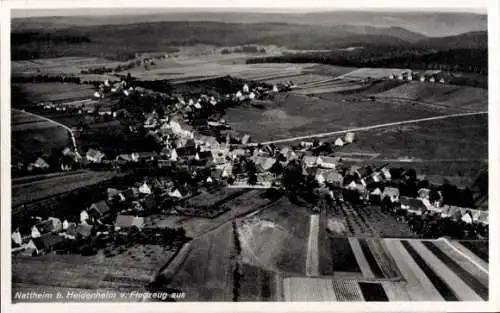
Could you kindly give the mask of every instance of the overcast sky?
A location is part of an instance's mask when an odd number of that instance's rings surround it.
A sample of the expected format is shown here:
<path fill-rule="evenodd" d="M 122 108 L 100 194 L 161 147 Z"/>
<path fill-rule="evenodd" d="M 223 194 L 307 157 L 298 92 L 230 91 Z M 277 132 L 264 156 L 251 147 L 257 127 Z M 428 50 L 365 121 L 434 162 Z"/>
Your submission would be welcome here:
<path fill-rule="evenodd" d="M 415 11 L 458 11 L 476 13 L 486 13 L 488 0 L 481 0 L 477 1 L 469 0 L 421 0 L 416 2 L 387 0 L 357 0 L 341 1 L 334 3 L 317 0 L 299 1 L 275 0 L 271 2 L 267 0 L 252 0 L 252 2 L 240 0 L 211 0 L 209 9 L 204 1 L 205 7 L 191 8 L 198 3 L 204 3 L 197 0 L 168 0 L 168 8 L 160 2 L 149 0 L 145 0 L 127 3 L 126 1 L 114 3 L 114 1 L 87 1 L 83 2 L 58 0 L 49 2 L 41 1 L 27 1 L 27 5 L 15 5 L 20 9 L 13 9 L 11 13 L 12 17 L 53 16 L 86 16 L 136 14 L 157 14 L 165 12 L 192 11 L 200 12 L 209 11 L 238 11 L 245 10 L 245 12 L 271 12 L 296 13 L 332 10 L 342 10 L 349 9 Z M 123 8 L 124 6 L 134 7 L 136 8 Z M 115 8 L 109 8 L 110 4 Z M 53 9 L 41 9 L 48 7 Z M 23 8 L 31 8 L 26 10 Z"/>

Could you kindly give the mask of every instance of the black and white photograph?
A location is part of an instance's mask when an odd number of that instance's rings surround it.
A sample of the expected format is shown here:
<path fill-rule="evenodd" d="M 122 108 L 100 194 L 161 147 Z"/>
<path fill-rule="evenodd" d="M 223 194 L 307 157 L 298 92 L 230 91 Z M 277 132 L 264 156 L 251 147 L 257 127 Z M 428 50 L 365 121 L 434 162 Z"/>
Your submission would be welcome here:
<path fill-rule="evenodd" d="M 492 299 L 489 270 L 489 190 L 491 174 L 489 166 L 489 86 L 488 36 L 488 13 L 486 0 L 467 7 L 406 7 L 300 8 L 203 7 L 193 8 L 164 7 L 10 8 L 10 98 L 10 127 L 10 164 L 2 162 L 2 171 L 10 171 L 9 231 L 1 230 L 11 243 L 1 251 L 11 256 L 9 300 L 14 306 L 24 303 L 143 303 L 188 302 L 316 302 L 328 303 L 353 302 L 465 302 L 486 303 Z"/>

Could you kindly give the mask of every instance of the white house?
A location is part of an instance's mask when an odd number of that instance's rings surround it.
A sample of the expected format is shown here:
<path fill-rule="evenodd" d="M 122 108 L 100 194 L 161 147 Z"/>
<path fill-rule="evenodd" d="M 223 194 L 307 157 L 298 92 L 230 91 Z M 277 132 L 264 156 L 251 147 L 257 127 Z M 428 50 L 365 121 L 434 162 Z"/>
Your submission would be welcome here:
<path fill-rule="evenodd" d="M 382 174 L 386 180 L 391 180 L 391 175 L 390 171 L 386 168 L 382 168 L 381 171 Z"/>
<path fill-rule="evenodd" d="M 351 143 L 353 142 L 355 138 L 355 134 L 351 132 L 350 132 L 346 134 L 345 137 L 345 142 L 347 143 Z"/>
<path fill-rule="evenodd" d="M 175 148 L 171 150 L 170 156 L 170 160 L 173 161 L 177 161 L 178 159 L 178 155 L 176 150 Z"/>
<path fill-rule="evenodd" d="M 31 237 L 34 238 L 38 238 L 42 235 L 41 234 L 37 228 L 38 227 L 34 226 L 31 229 Z"/>
<path fill-rule="evenodd" d="M 90 216 L 88 214 L 85 210 L 82 210 L 80 214 L 80 221 L 81 223 L 85 223 L 89 220 Z"/>
<path fill-rule="evenodd" d="M 67 230 L 70 224 L 66 219 L 63 221 L 63 222 L 62 226 L 63 230 Z"/>
<path fill-rule="evenodd" d="M 462 214 L 461 220 L 466 223 L 468 224 L 472 224 L 473 220 L 473 219 L 472 215 L 470 211 L 467 211 L 463 216 Z"/>
<path fill-rule="evenodd" d="M 148 186 L 146 182 L 144 182 L 138 189 L 140 193 L 145 194 L 151 194 L 151 190 L 149 186 Z"/>
<path fill-rule="evenodd" d="M 340 137 L 336 139 L 334 143 L 335 147 L 336 146 L 342 147 L 344 144 L 344 143 L 343 141 Z"/>
<path fill-rule="evenodd" d="M 395 202 L 399 201 L 399 197 L 400 193 L 399 189 L 394 187 L 385 187 L 382 195 L 382 199 L 386 198 L 384 197 L 389 197 L 389 200 L 394 203 Z"/>
<path fill-rule="evenodd" d="M 246 84 L 245 83 L 242 89 L 243 93 L 249 93 L 249 86 Z"/>
<path fill-rule="evenodd" d="M 425 82 L 425 76 L 421 76 L 420 78 L 420 82 Z"/>
<path fill-rule="evenodd" d="M 249 99 L 252 100 L 254 100 L 256 96 L 254 92 L 251 92 L 249 95 Z"/>
<path fill-rule="evenodd" d="M 275 92 L 279 92 L 279 90 L 277 86 L 278 85 L 273 85 L 273 87 L 272 91 Z"/>
<path fill-rule="evenodd" d="M 13 242 L 19 245 L 22 245 L 22 237 L 18 229 L 14 231 L 11 236 Z"/>
<path fill-rule="evenodd" d="M 179 190 L 177 188 L 172 191 L 168 193 L 169 196 L 173 198 L 175 198 L 182 199 L 183 197 Z"/>
<path fill-rule="evenodd" d="M 429 82 L 434 83 L 435 82 L 435 78 L 433 77 L 432 76 L 429 80 Z"/>

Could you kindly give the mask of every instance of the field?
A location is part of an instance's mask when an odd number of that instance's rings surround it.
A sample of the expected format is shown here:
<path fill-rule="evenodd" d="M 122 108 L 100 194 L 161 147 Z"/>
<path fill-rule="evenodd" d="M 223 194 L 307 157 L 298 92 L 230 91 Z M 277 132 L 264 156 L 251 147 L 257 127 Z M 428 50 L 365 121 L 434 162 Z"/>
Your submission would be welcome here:
<path fill-rule="evenodd" d="M 358 136 L 358 141 L 342 150 L 345 151 L 366 148 L 367 152 L 380 153 L 379 158 L 397 159 L 403 157 L 426 160 L 460 159 L 465 160 L 480 160 L 487 157 L 488 129 L 488 122 L 487 115 L 479 115 L 475 116 L 460 117 L 424 122 L 412 125 L 386 128 L 363 133 Z"/>
<path fill-rule="evenodd" d="M 242 133 L 248 133 L 256 141 L 282 139 L 296 136 L 327 132 L 399 121 L 429 117 L 437 115 L 432 108 L 416 106 L 400 103 L 388 103 L 360 101 L 347 103 L 342 101 L 343 97 L 339 96 L 328 100 L 293 94 L 276 96 L 275 102 L 262 110 L 240 107 L 228 109 L 226 113 L 226 119 L 230 122 L 233 129 Z"/>
<path fill-rule="evenodd" d="M 283 198 L 254 215 L 243 220 L 239 225 L 238 229 L 242 250 L 243 259 L 248 263 L 256 265 L 266 269 L 278 271 L 284 273 L 291 273 L 304 275 L 306 270 L 306 257 L 309 228 L 309 214 L 308 209 L 293 204 Z"/>
<path fill-rule="evenodd" d="M 38 200 L 48 197 L 67 192 L 80 188 L 93 185 L 102 182 L 109 180 L 116 176 L 116 173 L 110 172 L 78 172 L 52 176 L 42 180 L 36 180 L 29 182 L 24 182 L 17 184 L 14 181 L 12 188 L 12 198 L 13 214 L 16 214 L 16 206 L 21 204 Z"/>
<path fill-rule="evenodd" d="M 13 85 L 14 92 L 18 92 L 24 96 L 20 101 L 25 101 L 28 103 L 13 103 L 12 107 L 23 106 L 29 103 L 52 102 L 58 102 L 88 99 L 93 97 L 94 89 L 91 85 L 82 85 L 70 83 L 23 83 Z"/>
<path fill-rule="evenodd" d="M 173 277 L 170 286 L 186 293 L 185 301 L 232 301 L 233 297 L 233 276 L 234 262 L 232 258 L 235 254 L 235 242 L 231 223 L 227 223 L 219 228 L 199 238 L 194 239 L 190 244 L 189 252 L 183 256 L 183 263 L 172 273 Z M 165 271 L 169 271 L 168 266 Z"/>
<path fill-rule="evenodd" d="M 243 190 L 224 188 L 214 192 L 204 192 L 191 198 L 184 202 L 181 206 L 176 208 L 176 214 L 188 216 L 202 217 L 209 218 L 213 218 L 231 209 L 225 204 L 249 191 L 244 189 Z"/>
<path fill-rule="evenodd" d="M 388 98 L 405 99 L 430 103 L 441 105 L 453 109 L 459 109 L 465 111 L 470 111 L 487 110 L 488 106 L 488 93 L 487 89 L 462 86 L 435 84 L 415 82 L 411 82 L 380 93 L 376 93 L 377 98 Z"/>
<path fill-rule="evenodd" d="M 71 145 L 70 135 L 67 130 L 59 126 L 41 118 L 18 110 L 12 110 L 11 115 L 12 149 L 11 147 L 12 164 L 15 164 L 19 161 L 25 162 L 30 161 L 35 161 L 36 158 L 43 155 L 49 155 L 53 149 L 62 149 Z"/>
<path fill-rule="evenodd" d="M 409 71 L 408 69 L 386 68 L 360 68 L 342 75 L 338 78 L 345 79 L 367 79 L 365 78 L 377 79 L 388 78 L 392 74 L 396 76 L 396 77 L 405 72 Z"/>
<path fill-rule="evenodd" d="M 214 218 L 206 218 L 186 216 L 170 215 L 152 215 L 147 217 L 145 222 L 148 226 L 161 228 L 168 227 L 174 228 L 179 227 L 183 227 L 186 231 L 188 237 L 197 237 L 216 228 L 225 223 L 235 218 L 243 216 L 259 210 L 272 202 L 263 196 L 264 191 L 245 189 L 245 192 L 237 197 L 226 202 L 225 205 L 231 209 Z M 231 192 L 233 192 L 238 189 L 231 189 Z"/>
<path fill-rule="evenodd" d="M 168 260 L 175 251 L 169 250 L 156 245 L 138 245 L 120 251 L 109 257 L 105 256 L 102 251 L 93 256 L 69 255 L 46 255 L 38 257 L 13 256 L 12 269 L 12 283 L 13 292 L 22 291 L 46 290 L 46 288 L 56 288 L 64 294 L 67 291 L 97 290 L 128 291 L 145 291 L 144 287 L 153 280 L 157 272 Z M 121 299 L 114 299 L 111 301 L 118 301 Z"/>
<path fill-rule="evenodd" d="M 355 276 L 341 272 L 332 276 L 314 277 L 284 277 L 283 282 L 284 300 L 289 301 L 416 301 L 420 300 L 435 301 L 482 301 L 488 299 L 488 274 L 477 267 L 467 257 L 475 257 L 468 251 L 466 256 L 458 253 L 442 240 L 424 240 L 376 239 L 367 240 L 350 238 L 338 239 L 335 242 L 337 249 L 344 250 L 353 246 L 357 258 L 350 261 L 359 265 L 363 274 Z M 386 261 L 379 258 L 380 253 L 386 254 Z M 397 275 L 386 276 L 389 270 Z M 377 275 L 377 267 L 382 275 Z"/>

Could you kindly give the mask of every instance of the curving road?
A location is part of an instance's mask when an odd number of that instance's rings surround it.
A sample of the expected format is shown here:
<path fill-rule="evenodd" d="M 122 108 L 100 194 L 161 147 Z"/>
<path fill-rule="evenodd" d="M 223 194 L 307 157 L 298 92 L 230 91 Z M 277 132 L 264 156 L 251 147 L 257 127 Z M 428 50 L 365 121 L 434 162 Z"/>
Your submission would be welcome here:
<path fill-rule="evenodd" d="M 411 124 L 429 121 L 436 120 L 459 117 L 468 116 L 488 114 L 488 111 L 477 111 L 479 112 L 458 113 L 433 117 L 417 119 L 394 122 L 360 127 L 337 131 L 321 133 L 314 134 L 310 135 L 300 136 L 289 138 L 274 140 L 262 142 L 259 144 L 270 144 L 290 142 L 300 140 L 310 139 L 317 138 L 326 137 L 334 135 L 343 134 L 350 132 L 354 132 L 365 131 L 380 128 Z M 252 144 L 257 146 L 257 143 Z"/>
<path fill-rule="evenodd" d="M 72 143 L 74 147 L 76 153 L 78 153 L 78 151 L 76 141 L 73 130 L 69 127 L 68 126 L 51 119 L 45 117 L 37 114 L 26 111 L 15 109 L 11 109 L 26 114 L 33 116 L 51 123 L 55 125 L 63 128 L 67 130 L 69 133 L 71 137 Z"/>

